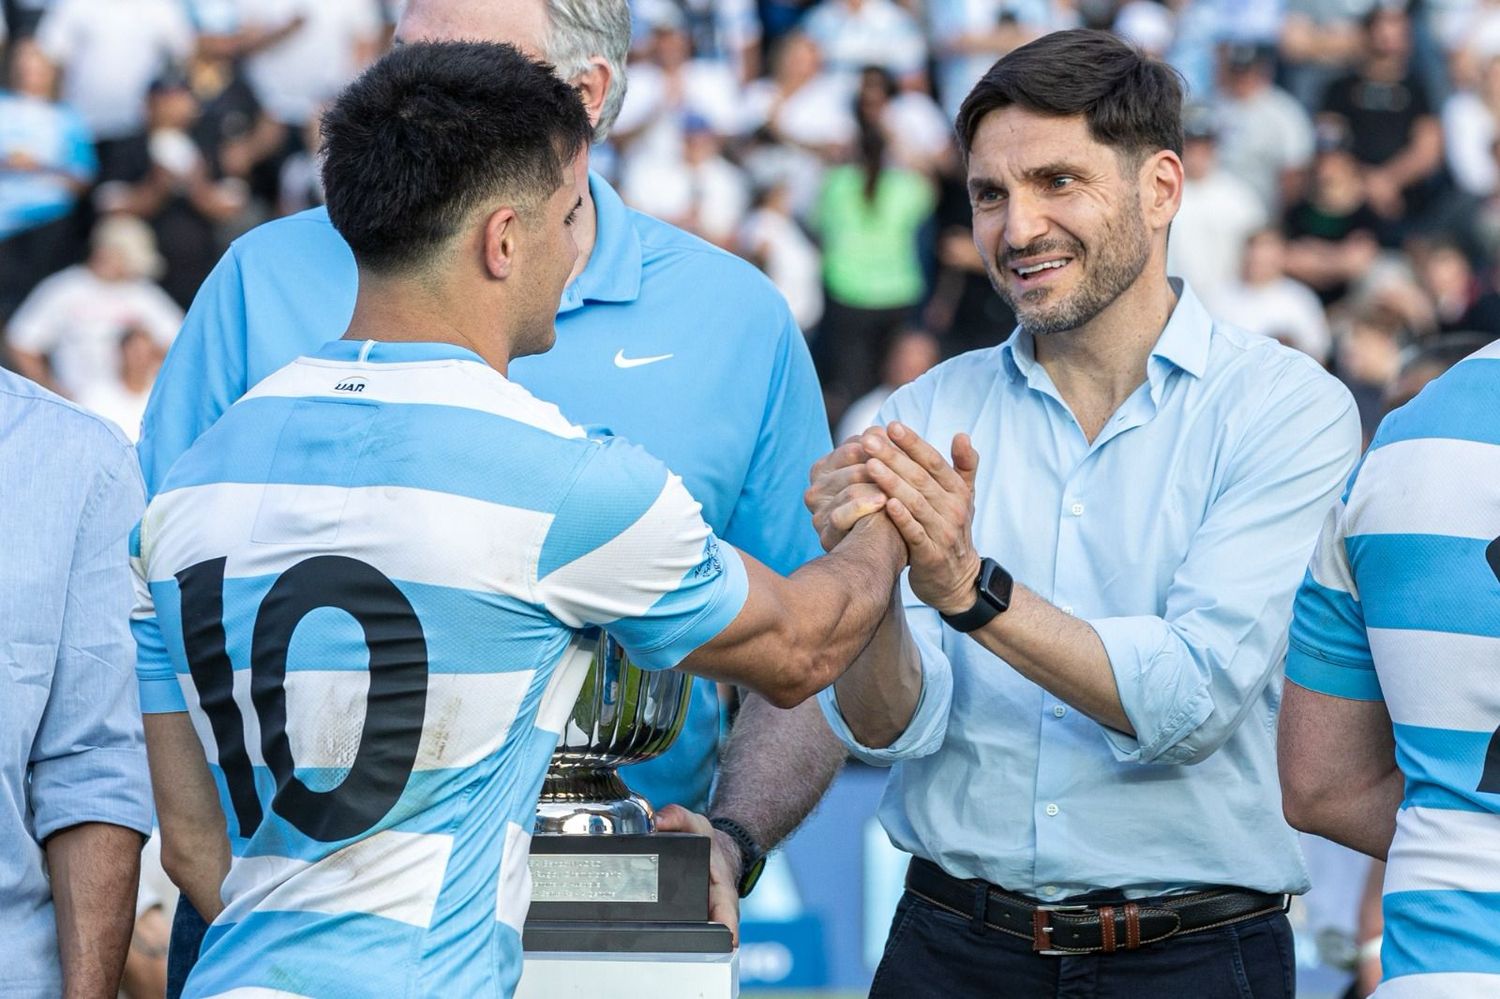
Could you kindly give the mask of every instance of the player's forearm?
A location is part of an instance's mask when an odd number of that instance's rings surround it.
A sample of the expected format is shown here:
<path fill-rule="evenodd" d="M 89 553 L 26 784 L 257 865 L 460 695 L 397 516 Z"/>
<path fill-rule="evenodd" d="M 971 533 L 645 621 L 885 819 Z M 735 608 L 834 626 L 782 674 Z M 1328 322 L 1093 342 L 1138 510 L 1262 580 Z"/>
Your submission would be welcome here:
<path fill-rule="evenodd" d="M 230 852 L 225 818 L 204 754 L 185 711 L 166 713 L 153 713 L 144 715 L 146 741 L 161 836 L 163 869 L 208 922 L 213 920 L 222 908 L 220 892 L 229 867 Z"/>
<path fill-rule="evenodd" d="M 710 815 L 726 817 L 743 826 L 763 849 L 769 850 L 786 837 L 812 811 L 846 759 L 846 751 L 829 728 L 816 701 L 810 699 L 791 709 L 780 709 L 752 693 L 745 698 L 721 759 Z"/>
<path fill-rule="evenodd" d="M 884 516 L 869 516 L 860 521 L 830 554 L 805 565 L 789 578 L 792 587 L 785 600 L 794 629 L 793 648 L 812 651 L 812 660 L 805 681 L 805 696 L 812 695 L 840 678 L 870 640 L 888 608 L 888 596 L 906 559 L 906 548 L 894 528 Z"/>
<path fill-rule="evenodd" d="M 1109 656 L 1097 633 L 1087 623 L 1060 610 L 1019 584 L 1015 586 L 1010 608 L 973 634 L 974 638 L 1018 672 L 1058 698 L 1106 726 L 1129 735 L 1135 735 L 1134 728 L 1124 710 Z"/>
<path fill-rule="evenodd" d="M 893 588 L 886 614 L 871 640 L 835 686 L 839 712 L 860 744 L 875 749 L 888 748 L 909 727 L 920 699 L 923 681 L 921 661 L 910 635 L 898 588 Z"/>
<path fill-rule="evenodd" d="M 62 830 L 48 838 L 44 847 L 51 879 L 65 999 L 112 999 L 116 995 L 127 954 L 133 923 L 143 838 L 137 831 L 105 823 L 85 823 Z"/>

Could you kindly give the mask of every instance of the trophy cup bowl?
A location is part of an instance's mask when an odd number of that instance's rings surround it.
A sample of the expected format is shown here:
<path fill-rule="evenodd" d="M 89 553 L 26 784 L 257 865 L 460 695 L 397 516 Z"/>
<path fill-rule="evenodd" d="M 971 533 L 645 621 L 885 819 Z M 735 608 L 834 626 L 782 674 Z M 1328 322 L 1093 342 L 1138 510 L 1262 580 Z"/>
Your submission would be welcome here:
<path fill-rule="evenodd" d="M 631 792 L 616 772 L 618 767 L 650 760 L 668 750 L 686 720 L 693 678 L 676 670 L 645 670 L 634 664 L 619 644 L 605 632 L 594 628 L 575 639 L 575 654 L 592 654 L 571 714 L 552 757 L 537 808 L 536 834 L 603 835 L 647 834 L 655 830 L 652 806 L 642 797 Z"/>

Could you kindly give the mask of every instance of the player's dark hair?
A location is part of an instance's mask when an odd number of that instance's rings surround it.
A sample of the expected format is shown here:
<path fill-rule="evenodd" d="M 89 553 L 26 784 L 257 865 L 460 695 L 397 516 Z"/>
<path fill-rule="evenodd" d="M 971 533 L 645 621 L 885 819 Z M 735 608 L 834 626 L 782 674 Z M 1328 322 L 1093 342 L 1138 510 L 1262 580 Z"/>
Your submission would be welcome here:
<path fill-rule="evenodd" d="M 434 252 L 454 236 L 469 214 L 484 202 L 499 199 L 523 214 L 535 210 L 560 187 L 569 164 L 589 139 L 592 129 L 578 93 L 554 75 L 550 66 L 529 59 L 510 45 L 479 42 L 419 42 L 398 46 L 363 73 L 323 115 L 322 171 L 329 217 L 362 266 L 382 273 L 414 269 L 430 261 Z"/>
<path fill-rule="evenodd" d="M 1042 115 L 1061 117 L 1084 115 L 1092 139 L 1137 158 L 1163 150 L 1182 152 L 1182 83 L 1176 71 L 1103 30 L 1075 29 L 1051 33 L 1014 50 L 995 63 L 964 100 L 955 123 L 962 152 L 966 159 L 982 118 L 994 111 L 1014 106 Z"/>

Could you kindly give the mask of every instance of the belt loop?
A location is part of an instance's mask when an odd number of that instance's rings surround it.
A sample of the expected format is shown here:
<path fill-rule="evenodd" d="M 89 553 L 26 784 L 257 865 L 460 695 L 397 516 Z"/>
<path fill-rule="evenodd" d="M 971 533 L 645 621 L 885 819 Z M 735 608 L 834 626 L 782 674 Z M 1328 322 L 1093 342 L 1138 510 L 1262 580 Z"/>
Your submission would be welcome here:
<path fill-rule="evenodd" d="M 983 935 L 985 928 L 989 886 L 982 880 L 976 880 L 973 884 L 974 897 L 973 899 L 970 929 L 974 935 Z"/>

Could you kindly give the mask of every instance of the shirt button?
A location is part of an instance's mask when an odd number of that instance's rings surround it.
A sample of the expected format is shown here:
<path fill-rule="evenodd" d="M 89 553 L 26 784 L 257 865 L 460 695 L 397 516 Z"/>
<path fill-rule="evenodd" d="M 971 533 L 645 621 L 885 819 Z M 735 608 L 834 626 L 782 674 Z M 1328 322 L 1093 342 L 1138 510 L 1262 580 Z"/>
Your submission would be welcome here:
<path fill-rule="evenodd" d="M 1070 513 L 1075 517 L 1083 515 L 1085 508 L 1084 504 L 1080 502 L 1074 502 L 1070 508 Z"/>
<path fill-rule="evenodd" d="M 1045 814 L 1050 817 L 1055 816 L 1059 813 L 1060 809 L 1055 803 L 1049 803 L 1045 808 Z"/>
<path fill-rule="evenodd" d="M 1058 894 L 1059 892 L 1057 885 L 1043 885 L 1040 890 L 1042 895 L 1049 896 L 1054 896 Z"/>
<path fill-rule="evenodd" d="M 1060 718 L 1064 717 L 1067 712 L 1067 707 L 1063 705 L 1055 705 L 1052 710 L 1055 717 Z"/>

